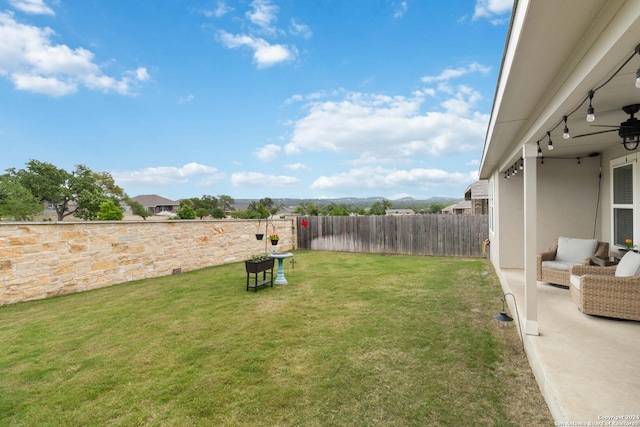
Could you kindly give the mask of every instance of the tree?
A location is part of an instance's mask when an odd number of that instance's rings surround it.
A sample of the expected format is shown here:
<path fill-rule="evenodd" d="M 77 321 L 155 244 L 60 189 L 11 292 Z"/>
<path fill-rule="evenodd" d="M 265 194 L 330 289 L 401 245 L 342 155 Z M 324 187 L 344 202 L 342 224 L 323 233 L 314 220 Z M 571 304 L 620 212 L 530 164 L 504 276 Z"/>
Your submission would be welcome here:
<path fill-rule="evenodd" d="M 72 214 L 80 218 L 91 220 L 97 218 L 101 203 L 110 200 L 117 206 L 122 198 L 126 197 L 124 191 L 116 185 L 111 175 L 106 172 L 96 173 L 84 165 L 77 165 L 75 171 L 70 173 L 49 163 L 30 159 L 26 169 L 16 170 L 12 169 L 8 170 L 9 175 L 15 177 L 21 185 L 28 189 L 37 200 L 50 203 L 54 206 L 59 221 Z M 76 202 L 76 208 L 70 208 L 70 202 Z"/>
<path fill-rule="evenodd" d="M 195 211 L 197 217 L 201 219 L 207 216 L 211 216 L 213 218 L 225 218 L 224 210 L 219 207 L 220 205 L 219 201 L 216 197 L 208 195 L 204 195 L 200 198 L 192 198 L 188 200 L 190 200 Z"/>
<path fill-rule="evenodd" d="M 214 218 L 216 218 L 221 219 L 226 217 L 226 215 L 223 209 L 219 207 L 215 209 L 214 210 L 212 214 L 211 212 L 211 216 Z"/>
<path fill-rule="evenodd" d="M 222 211 L 224 215 L 225 212 L 229 212 L 234 210 L 233 205 L 235 204 L 235 200 L 229 196 L 227 195 L 219 195 L 218 198 L 219 203 L 219 207 Z"/>
<path fill-rule="evenodd" d="M 145 221 L 147 217 L 151 216 L 151 214 L 142 204 L 135 200 L 129 199 L 128 197 L 127 202 L 127 204 L 131 207 L 133 215 L 139 216 L 143 218 Z"/>
<path fill-rule="evenodd" d="M 195 216 L 201 219 L 202 219 L 207 216 L 209 216 L 209 213 L 207 209 L 203 208 L 199 208 L 195 209 Z"/>
<path fill-rule="evenodd" d="M 72 197 L 72 192 L 68 187 L 68 180 L 71 174 L 64 170 L 56 167 L 52 164 L 35 160 L 30 160 L 27 164 L 27 169 L 16 170 L 12 169 L 8 170 L 9 174 L 16 177 L 19 183 L 29 190 L 32 195 L 41 202 L 48 202 L 52 204 L 56 211 L 59 221 L 63 220 L 65 216 L 69 215 L 74 212 L 68 212 L 68 204 Z"/>
<path fill-rule="evenodd" d="M 429 212 L 432 213 L 441 213 L 442 211 L 447 205 L 443 203 L 434 203 L 429 206 Z"/>
<path fill-rule="evenodd" d="M 32 220 L 35 215 L 44 211 L 44 205 L 35 198 L 28 189 L 23 186 L 13 177 L 7 175 L 0 176 L 0 219 L 7 218 L 16 221 L 21 221 Z"/>
<path fill-rule="evenodd" d="M 369 215 L 384 215 L 386 214 L 386 210 L 392 206 L 391 202 L 387 200 L 382 200 L 384 201 L 375 201 L 369 209 Z"/>
<path fill-rule="evenodd" d="M 321 211 L 320 207 L 314 202 L 303 202 L 294 209 L 294 213 L 301 215 L 319 216 Z"/>
<path fill-rule="evenodd" d="M 327 215 L 330 216 L 349 216 L 350 214 L 350 210 L 346 205 L 342 204 L 336 204 L 335 202 L 331 202 L 327 207 Z"/>
<path fill-rule="evenodd" d="M 259 200 L 258 203 L 264 207 L 269 213 L 271 215 L 275 215 L 284 205 L 281 203 L 275 203 L 271 198 L 267 197 Z"/>
<path fill-rule="evenodd" d="M 97 215 L 97 220 L 123 220 L 123 210 L 112 201 L 108 200 L 101 203 Z"/>
<path fill-rule="evenodd" d="M 361 206 L 354 208 L 354 213 L 361 216 L 367 215 L 367 212 L 365 208 Z"/>
<path fill-rule="evenodd" d="M 251 202 L 244 213 L 242 217 L 248 219 L 265 219 L 270 217 L 271 215 L 270 211 L 260 202 Z M 233 217 L 238 213 L 243 211 L 237 211 L 232 214 Z"/>
<path fill-rule="evenodd" d="M 117 207 L 119 207 L 120 201 L 126 198 L 124 191 L 116 185 L 114 180 L 110 174 L 106 172 L 96 173 L 84 165 L 77 165 L 75 170 L 69 179 L 69 188 L 73 191 L 77 205 L 74 215 L 79 218 L 87 220 L 96 220 L 103 202 L 110 201 Z"/>
<path fill-rule="evenodd" d="M 192 206 L 192 201 L 188 199 L 184 199 L 180 201 L 180 206 L 176 212 L 178 219 L 196 219 L 196 213 Z"/>

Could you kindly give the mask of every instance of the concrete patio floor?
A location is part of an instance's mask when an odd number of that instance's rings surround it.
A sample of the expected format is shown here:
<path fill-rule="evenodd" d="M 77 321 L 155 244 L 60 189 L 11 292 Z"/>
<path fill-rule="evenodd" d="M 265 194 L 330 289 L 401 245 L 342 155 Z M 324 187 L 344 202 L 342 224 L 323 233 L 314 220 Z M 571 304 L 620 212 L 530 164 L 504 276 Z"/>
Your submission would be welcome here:
<path fill-rule="evenodd" d="M 582 314 L 571 299 L 568 289 L 537 282 L 539 336 L 525 336 L 524 342 L 530 365 L 557 425 L 617 425 L 640 426 L 640 322 L 596 317 Z M 514 293 L 521 318 L 524 305 L 524 269 L 506 269 L 497 272 L 505 292 Z M 512 315 L 515 319 L 515 312 L 510 304 Z"/>

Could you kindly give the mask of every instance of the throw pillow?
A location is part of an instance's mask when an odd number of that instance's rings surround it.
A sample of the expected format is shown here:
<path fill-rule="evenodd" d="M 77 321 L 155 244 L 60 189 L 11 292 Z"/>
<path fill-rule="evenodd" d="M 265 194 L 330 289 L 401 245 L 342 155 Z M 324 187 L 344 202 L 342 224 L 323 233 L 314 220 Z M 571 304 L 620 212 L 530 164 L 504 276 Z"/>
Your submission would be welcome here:
<path fill-rule="evenodd" d="M 640 254 L 632 251 L 628 251 L 622 258 L 616 268 L 615 276 L 620 277 L 629 277 L 633 276 L 640 275 Z"/>

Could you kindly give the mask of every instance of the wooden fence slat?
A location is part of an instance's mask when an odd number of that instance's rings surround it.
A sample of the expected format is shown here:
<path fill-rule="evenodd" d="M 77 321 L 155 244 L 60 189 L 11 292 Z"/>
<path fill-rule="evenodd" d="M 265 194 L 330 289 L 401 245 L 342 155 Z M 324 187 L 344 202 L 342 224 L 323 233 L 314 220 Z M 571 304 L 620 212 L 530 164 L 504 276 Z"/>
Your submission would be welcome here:
<path fill-rule="evenodd" d="M 375 253 L 410 254 L 441 256 L 482 257 L 482 243 L 488 236 L 488 215 L 456 215 L 428 214 L 426 215 L 392 216 L 314 217 L 300 217 L 297 222 L 298 234 L 297 247 L 301 249 L 332 251 Z M 300 225 L 303 218 L 309 223 L 306 228 Z"/>

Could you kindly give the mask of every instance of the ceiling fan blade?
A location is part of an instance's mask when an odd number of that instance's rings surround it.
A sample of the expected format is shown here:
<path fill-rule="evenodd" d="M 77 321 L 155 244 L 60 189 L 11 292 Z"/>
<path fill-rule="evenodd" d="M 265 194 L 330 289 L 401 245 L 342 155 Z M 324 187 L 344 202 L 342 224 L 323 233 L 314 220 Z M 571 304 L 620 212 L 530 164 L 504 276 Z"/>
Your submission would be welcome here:
<path fill-rule="evenodd" d="M 607 130 L 596 132 L 579 135 L 573 136 L 572 139 L 589 136 L 599 134 L 611 132 L 619 130 L 617 129 L 609 129 L 611 130 Z"/>
<path fill-rule="evenodd" d="M 620 127 L 620 125 L 591 125 L 589 126 L 596 127 Z"/>

